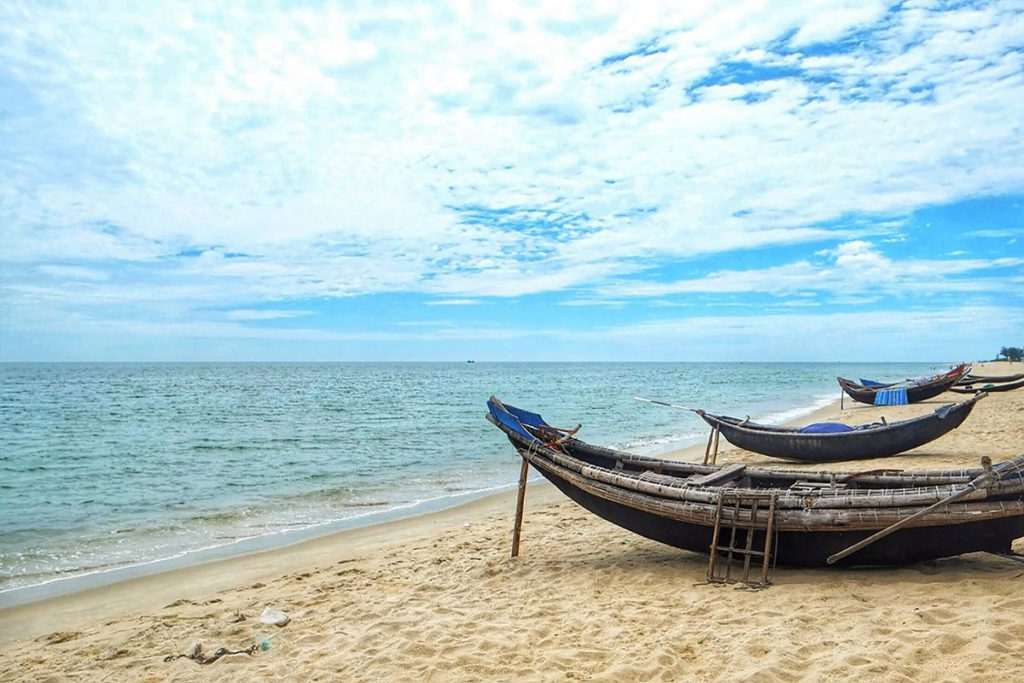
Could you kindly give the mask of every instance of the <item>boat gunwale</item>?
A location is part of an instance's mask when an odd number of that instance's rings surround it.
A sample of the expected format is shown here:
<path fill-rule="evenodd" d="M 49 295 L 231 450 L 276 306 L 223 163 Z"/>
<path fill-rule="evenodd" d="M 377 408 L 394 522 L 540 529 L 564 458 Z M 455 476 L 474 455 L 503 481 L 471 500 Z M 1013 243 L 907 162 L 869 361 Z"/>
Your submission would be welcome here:
<path fill-rule="evenodd" d="M 706 420 L 711 419 L 728 425 L 732 428 L 751 435 L 785 435 L 807 440 L 824 438 L 830 440 L 854 439 L 861 436 L 890 433 L 936 419 L 943 420 L 968 408 L 972 408 L 977 401 L 985 397 L 984 391 L 979 391 L 970 398 L 957 402 L 945 404 L 936 408 L 932 412 L 911 418 L 883 424 L 868 424 L 842 432 L 833 432 L 811 433 L 798 431 L 800 428 L 777 425 L 765 425 L 742 420 L 731 416 L 717 415 L 704 411 L 698 414 Z M 938 414 L 945 409 L 945 414 Z"/>
<path fill-rule="evenodd" d="M 679 522 L 709 526 L 713 525 L 717 502 L 707 502 L 695 500 L 673 500 L 627 489 L 591 478 L 542 457 L 537 450 L 519 453 L 537 468 L 599 498 Z M 920 511 L 922 506 L 888 507 L 881 514 L 877 508 L 853 509 L 811 507 L 807 508 L 785 508 L 776 499 L 776 529 L 781 532 L 812 532 L 867 531 L 883 529 Z M 977 522 L 1014 516 L 1024 516 L 1024 499 L 1015 500 L 959 502 L 918 518 L 906 528 L 929 527 Z M 763 525 L 767 520 L 767 511 L 762 510 L 754 521 Z M 750 522 L 750 516 L 741 514 L 738 520 Z M 744 495 L 741 490 L 729 489 L 730 494 Z M 726 512 L 727 519 L 732 519 L 732 512 Z"/>

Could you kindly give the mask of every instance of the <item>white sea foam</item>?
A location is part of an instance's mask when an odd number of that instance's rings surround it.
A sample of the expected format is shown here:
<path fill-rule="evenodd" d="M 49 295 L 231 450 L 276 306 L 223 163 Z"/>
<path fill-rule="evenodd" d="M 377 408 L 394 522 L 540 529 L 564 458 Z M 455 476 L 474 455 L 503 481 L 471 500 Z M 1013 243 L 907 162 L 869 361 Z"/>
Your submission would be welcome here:
<path fill-rule="evenodd" d="M 189 548 L 155 558 L 67 573 L 40 580 L 0 588 L 0 606 L 7 606 L 104 584 L 132 577 L 166 570 L 177 566 L 240 554 L 270 547 L 279 547 L 342 530 L 440 510 L 492 494 L 513 489 L 518 484 L 506 483 L 413 500 L 382 509 L 367 511 L 295 526 L 291 525 L 268 530 L 263 533 L 240 536 L 224 543 L 213 543 Z M 538 482 L 544 479 L 538 475 L 529 478 L 528 482 Z M 53 587 L 65 585 L 62 591 Z M 52 588 L 44 593 L 39 590 L 45 588 Z M 82 556 L 78 551 L 73 556 Z M 246 545 L 253 546 L 237 549 Z"/>
<path fill-rule="evenodd" d="M 756 421 L 766 424 L 773 425 L 782 424 L 813 413 L 828 406 L 836 401 L 836 395 L 819 395 L 813 399 L 811 403 L 806 405 L 782 411 L 767 414 Z"/>
<path fill-rule="evenodd" d="M 683 448 L 699 442 L 703 434 L 699 432 L 687 432 L 658 437 L 643 437 L 627 441 L 620 445 L 613 444 L 612 447 L 647 455 Z"/>

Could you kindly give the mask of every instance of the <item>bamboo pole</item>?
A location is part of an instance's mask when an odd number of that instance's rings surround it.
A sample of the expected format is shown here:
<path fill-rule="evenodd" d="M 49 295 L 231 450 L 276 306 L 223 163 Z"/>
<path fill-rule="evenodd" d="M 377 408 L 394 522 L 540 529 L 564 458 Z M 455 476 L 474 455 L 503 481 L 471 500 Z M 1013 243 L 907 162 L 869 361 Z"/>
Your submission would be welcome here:
<path fill-rule="evenodd" d="M 705 451 L 704 459 L 702 464 L 705 466 L 709 464 L 711 449 L 714 437 L 716 430 L 716 426 L 712 425 L 707 445 Z"/>
<path fill-rule="evenodd" d="M 637 396 L 633 396 L 635 400 L 646 402 L 658 405 L 680 409 L 700 414 L 704 411 L 681 405 Z"/>
<path fill-rule="evenodd" d="M 981 459 L 984 471 L 963 489 L 909 516 L 841 551 L 832 555 L 827 558 L 827 564 L 831 565 L 842 559 L 906 526 L 910 523 L 926 515 L 949 505 L 981 488 L 986 488 L 998 480 L 999 474 L 992 466 L 989 458 L 985 456 Z"/>
<path fill-rule="evenodd" d="M 529 463 L 525 456 L 522 460 L 522 465 L 518 485 L 516 510 L 512 541 L 511 557 L 514 558 L 518 556 L 519 550 L 522 520 L 524 508 Z"/>

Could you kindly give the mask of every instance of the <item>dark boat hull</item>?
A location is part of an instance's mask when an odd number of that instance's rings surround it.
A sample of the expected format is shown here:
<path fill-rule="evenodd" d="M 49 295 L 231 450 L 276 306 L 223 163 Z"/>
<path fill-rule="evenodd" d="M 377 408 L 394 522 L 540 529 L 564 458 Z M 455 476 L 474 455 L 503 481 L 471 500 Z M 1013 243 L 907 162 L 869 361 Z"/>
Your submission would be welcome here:
<path fill-rule="evenodd" d="M 1014 540 L 1024 536 L 1024 455 L 994 464 L 984 458 L 981 468 L 927 471 L 840 471 L 750 467 L 737 463 L 727 466 L 712 466 L 628 453 L 579 441 L 568 431 L 551 427 L 539 414 L 508 406 L 492 396 L 487 419 L 504 432 L 520 456 L 571 499 L 598 516 L 629 531 L 678 548 L 708 554 L 714 527 L 719 520 L 725 529 L 738 522 L 737 528 L 773 529 L 773 563 L 801 567 L 825 566 L 842 551 L 848 551 L 840 565 L 898 565 L 979 551 L 1008 552 Z M 764 507 L 722 506 L 725 499 L 771 500 L 771 513 Z M 852 545 L 885 530 L 875 542 L 853 551 Z M 754 531 L 750 546 L 764 547 L 764 531 Z"/>
<path fill-rule="evenodd" d="M 808 462 L 824 463 L 866 459 L 895 455 L 931 442 L 958 427 L 967 417 L 982 394 L 978 394 L 975 398 L 948 408 L 942 408 L 929 415 L 880 427 L 837 433 L 816 434 L 802 433 L 796 430 L 776 428 L 752 428 L 737 424 L 735 418 L 725 418 L 704 413 L 700 415 L 711 427 L 717 427 L 729 443 L 746 450 L 768 456 Z"/>
<path fill-rule="evenodd" d="M 968 368 L 964 365 L 959 367 L 937 379 L 920 385 L 910 385 L 906 387 L 907 403 L 915 403 L 932 398 L 948 390 L 958 382 L 966 373 Z M 842 390 L 855 401 L 875 406 L 878 392 L 889 390 L 897 385 L 885 385 L 878 387 L 867 387 L 847 379 L 841 377 L 837 378 Z"/>
<path fill-rule="evenodd" d="M 894 566 L 981 551 L 1008 553 L 1014 539 L 1024 536 L 1024 515 L 975 522 L 902 529 L 838 562 L 835 566 Z M 535 468 L 568 497 L 585 509 L 605 520 L 639 535 L 677 548 L 706 554 L 710 552 L 713 527 L 673 520 L 592 494 L 553 473 L 541 468 Z M 851 531 L 781 531 L 776 534 L 773 554 L 777 565 L 793 567 L 825 567 L 829 556 L 838 552 L 869 536 L 877 530 Z M 764 547 L 764 532 L 754 532 L 753 547 Z"/>
<path fill-rule="evenodd" d="M 973 382 L 965 383 L 952 387 L 950 391 L 960 394 L 970 394 L 1011 391 L 1024 387 L 1024 379 L 1019 379 L 1015 381 L 1008 381 L 1000 384 L 989 382 Z"/>
<path fill-rule="evenodd" d="M 997 376 L 979 376 L 968 374 L 963 377 L 958 381 L 957 385 L 967 385 L 983 383 L 999 384 L 1013 382 L 1020 380 L 1024 380 L 1024 373 L 1018 373 L 1013 375 Z"/>

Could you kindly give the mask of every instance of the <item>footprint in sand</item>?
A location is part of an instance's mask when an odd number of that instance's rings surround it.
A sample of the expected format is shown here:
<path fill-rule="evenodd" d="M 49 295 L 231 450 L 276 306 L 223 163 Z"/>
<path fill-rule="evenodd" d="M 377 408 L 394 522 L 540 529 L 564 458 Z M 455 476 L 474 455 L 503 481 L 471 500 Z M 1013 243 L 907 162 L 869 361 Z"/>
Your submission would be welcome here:
<path fill-rule="evenodd" d="M 933 608 L 923 610 L 918 613 L 918 617 L 925 623 L 931 625 L 942 624 L 949 623 L 956 615 L 948 609 L 940 608 Z"/>

